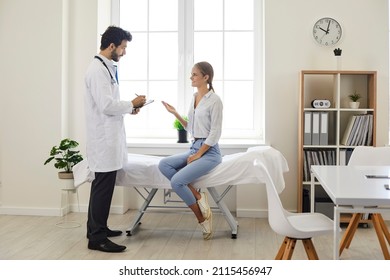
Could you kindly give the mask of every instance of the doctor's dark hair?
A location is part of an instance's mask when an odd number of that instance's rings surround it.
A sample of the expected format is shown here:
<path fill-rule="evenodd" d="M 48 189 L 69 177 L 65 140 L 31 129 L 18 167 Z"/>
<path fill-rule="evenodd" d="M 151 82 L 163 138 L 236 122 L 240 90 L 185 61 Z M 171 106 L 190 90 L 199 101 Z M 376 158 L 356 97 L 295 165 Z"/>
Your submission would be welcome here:
<path fill-rule="evenodd" d="M 109 47 L 109 46 L 112 42 L 116 47 L 120 45 L 121 44 L 123 40 L 127 40 L 129 43 L 132 39 L 132 37 L 131 33 L 119 27 L 113 26 L 109 26 L 106 30 L 102 35 L 101 39 L 101 43 L 100 50 L 103 50 Z"/>
<path fill-rule="evenodd" d="M 195 64 L 194 66 L 199 69 L 203 76 L 208 75 L 209 77 L 207 81 L 207 82 L 209 86 L 209 90 L 213 90 L 214 91 L 212 84 L 214 73 L 214 72 L 213 68 L 211 64 L 205 61 L 203 61 Z"/>

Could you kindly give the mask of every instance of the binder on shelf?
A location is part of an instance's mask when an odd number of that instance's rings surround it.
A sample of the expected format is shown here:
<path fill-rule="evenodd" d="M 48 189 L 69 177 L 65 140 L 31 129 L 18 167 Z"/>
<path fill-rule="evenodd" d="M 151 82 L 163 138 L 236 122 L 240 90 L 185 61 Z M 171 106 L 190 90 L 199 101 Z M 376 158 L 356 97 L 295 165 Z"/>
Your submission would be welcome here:
<path fill-rule="evenodd" d="M 312 145 L 319 145 L 320 143 L 320 112 L 312 112 Z"/>
<path fill-rule="evenodd" d="M 364 118 L 362 122 L 362 128 L 360 134 L 360 136 L 357 142 L 357 145 L 366 145 L 367 141 L 368 134 L 369 120 L 369 115 L 364 115 Z"/>
<path fill-rule="evenodd" d="M 341 166 L 345 166 L 347 164 L 346 159 L 346 149 L 340 149 L 339 156 L 339 165 Z"/>
<path fill-rule="evenodd" d="M 350 118 L 346 128 L 342 139 L 341 140 L 340 144 L 345 145 L 347 145 L 349 139 L 351 135 L 352 129 L 354 125 L 356 117 L 356 115 L 352 115 Z"/>
<path fill-rule="evenodd" d="M 354 122 L 350 137 L 348 138 L 347 145 L 358 145 L 358 143 L 357 141 L 360 134 L 359 132 L 361 128 L 362 124 L 362 117 L 359 115 L 357 115 Z"/>
<path fill-rule="evenodd" d="M 336 150 L 334 149 L 322 149 L 318 148 L 308 149 L 305 148 L 303 152 L 303 181 L 310 181 L 311 177 L 310 171 L 312 165 L 336 165 Z"/>
<path fill-rule="evenodd" d="M 328 145 L 328 112 L 321 112 L 320 115 L 320 135 L 319 144 L 322 145 Z"/>
<path fill-rule="evenodd" d="M 357 115 L 351 116 L 346 128 L 344 135 L 340 143 L 347 146 L 355 146 L 366 145 L 370 146 L 372 142 L 372 115 L 368 114 Z"/>
<path fill-rule="evenodd" d="M 350 158 L 352 154 L 353 150 L 352 148 L 348 148 L 347 150 L 346 148 L 346 165 L 348 165 Z"/>
<path fill-rule="evenodd" d="M 312 116 L 311 112 L 304 112 L 304 145 L 311 145 L 312 143 L 312 138 L 311 134 L 312 126 Z"/>
<path fill-rule="evenodd" d="M 373 145 L 372 144 L 373 132 L 373 115 L 369 114 L 368 117 L 369 119 L 368 132 L 366 145 L 369 146 Z"/>

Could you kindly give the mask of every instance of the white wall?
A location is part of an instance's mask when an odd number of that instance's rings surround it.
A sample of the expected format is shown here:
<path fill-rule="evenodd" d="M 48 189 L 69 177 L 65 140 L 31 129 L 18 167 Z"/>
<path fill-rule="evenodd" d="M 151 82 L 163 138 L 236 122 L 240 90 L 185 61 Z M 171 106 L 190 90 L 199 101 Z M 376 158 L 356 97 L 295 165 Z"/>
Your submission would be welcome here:
<path fill-rule="evenodd" d="M 266 118 L 266 136 L 275 148 L 279 149 L 285 156 L 289 163 L 290 172 L 286 175 L 287 187 L 282 196 L 286 207 L 290 209 L 295 208 L 296 202 L 291 198 L 296 198 L 297 172 L 297 137 L 299 98 L 299 70 L 324 69 L 336 69 L 336 64 L 333 52 L 334 47 L 329 48 L 317 46 L 312 36 L 312 29 L 315 22 L 321 17 L 333 17 L 342 25 L 343 31 L 341 42 L 336 46 L 342 49 L 342 70 L 378 70 L 377 91 L 377 145 L 382 146 L 388 144 L 389 60 L 388 0 L 333 0 L 323 1 L 293 0 L 265 0 L 265 44 Z"/>
<path fill-rule="evenodd" d="M 48 152 L 48 148 L 58 141 L 61 131 L 61 1 L 36 0 L 38 1 L 2 0 L 0 4 L 0 46 L 2 55 L 1 88 L 1 179 L 2 183 L 1 194 L 2 206 L 11 207 L 17 211 L 29 210 L 50 211 L 57 207 L 59 199 L 57 190 L 52 186 L 56 183 L 55 174 L 42 166 Z"/>
<path fill-rule="evenodd" d="M 81 151 L 85 152 L 85 143 L 83 97 L 83 76 L 88 64 L 97 50 L 98 35 L 103 32 L 107 21 L 102 15 L 107 8 L 107 0 L 34 0 L 0 0 L 0 50 L 3 55 L 0 79 L 1 90 L 0 117 L 0 182 L 0 214 L 28 214 L 57 215 L 60 202 L 56 169 L 43 165 L 51 146 L 57 144 L 63 135 L 61 107 L 61 91 L 64 91 L 62 56 L 64 45 L 69 68 L 65 69 L 68 82 L 65 87 L 65 93 L 69 98 L 69 109 L 66 124 L 69 136 L 80 141 Z M 327 0 L 325 7 L 322 0 L 265 0 L 265 81 L 266 103 L 266 141 L 284 154 L 289 163 L 290 171 L 285 177 L 287 185 L 282 195 L 284 206 L 289 209 L 296 209 L 298 100 L 299 96 L 299 72 L 303 69 L 335 69 L 333 49 L 317 46 L 311 35 L 313 25 L 317 19 L 327 16 L 335 18 L 342 25 L 344 34 L 338 47 L 343 49 L 343 69 L 348 70 L 378 70 L 378 94 L 377 145 L 388 144 L 388 98 L 389 94 L 388 75 L 389 62 L 388 25 L 388 0 Z M 249 186 L 236 195 L 239 215 L 257 215 L 267 208 L 264 190 L 256 186 Z M 134 208 L 138 202 L 128 198 L 129 191 L 117 187 L 113 202 L 114 211 L 121 213 L 130 205 Z M 89 184 L 80 188 L 80 202 L 84 211 L 88 203 Z M 62 44 L 62 20 L 68 22 L 69 42 Z M 69 19 L 63 17 L 63 3 L 69 10 Z M 105 8 L 99 11 L 103 2 Z"/>

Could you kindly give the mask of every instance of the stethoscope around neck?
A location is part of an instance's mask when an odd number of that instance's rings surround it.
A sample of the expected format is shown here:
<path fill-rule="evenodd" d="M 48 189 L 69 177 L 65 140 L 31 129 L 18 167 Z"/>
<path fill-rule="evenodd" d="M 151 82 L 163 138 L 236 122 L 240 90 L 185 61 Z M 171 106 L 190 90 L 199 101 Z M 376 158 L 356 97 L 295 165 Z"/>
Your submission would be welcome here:
<path fill-rule="evenodd" d="M 108 67 L 105 63 L 102 58 L 98 56 L 95 56 L 93 57 L 101 61 L 107 70 L 110 76 L 111 80 L 113 83 L 117 82 L 115 83 L 119 84 L 118 79 L 117 72 L 116 70 L 115 79 L 114 78 L 111 73 Z"/>

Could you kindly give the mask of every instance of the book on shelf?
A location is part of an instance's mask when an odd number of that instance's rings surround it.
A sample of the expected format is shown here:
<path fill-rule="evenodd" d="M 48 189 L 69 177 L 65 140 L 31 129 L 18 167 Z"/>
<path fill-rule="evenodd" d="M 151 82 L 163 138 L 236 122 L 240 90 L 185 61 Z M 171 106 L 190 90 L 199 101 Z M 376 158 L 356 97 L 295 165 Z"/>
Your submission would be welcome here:
<path fill-rule="evenodd" d="M 340 166 L 344 166 L 347 165 L 346 162 L 346 149 L 340 149 L 339 156 L 339 164 Z"/>
<path fill-rule="evenodd" d="M 350 116 L 348 123 L 344 132 L 343 138 L 342 138 L 340 143 L 343 145 L 347 145 L 348 140 L 351 134 L 354 123 L 355 123 L 356 115 L 351 115 L 353 116 Z"/>
<path fill-rule="evenodd" d="M 362 118 L 359 117 L 361 116 L 356 116 L 356 118 L 354 122 L 352 130 L 347 142 L 347 145 L 351 146 L 352 145 L 356 145 L 357 141 L 358 143 L 358 138 L 361 134 L 359 132 L 362 126 Z"/>
<path fill-rule="evenodd" d="M 361 145 L 368 146 L 372 145 L 372 136 L 373 128 L 372 130 L 373 122 L 373 116 L 370 114 L 362 114 L 360 115 L 354 115 L 350 116 L 349 120 L 345 129 L 344 134 L 340 142 L 340 144 L 348 146 L 359 146 Z"/>
<path fill-rule="evenodd" d="M 370 114 L 369 116 L 368 114 L 369 118 L 368 132 L 367 139 L 367 146 L 372 146 L 373 144 L 373 115 Z"/>
<path fill-rule="evenodd" d="M 352 154 L 353 150 L 352 148 L 348 148 L 346 151 L 346 164 L 348 165 L 350 158 Z"/>
<path fill-rule="evenodd" d="M 311 177 L 310 171 L 312 165 L 336 165 L 336 151 L 333 149 L 305 149 L 303 155 L 303 181 L 310 181 Z"/>
<path fill-rule="evenodd" d="M 340 149 L 339 156 L 339 165 L 348 165 L 349 160 L 353 151 L 353 148 L 347 148 L 343 149 Z"/>

